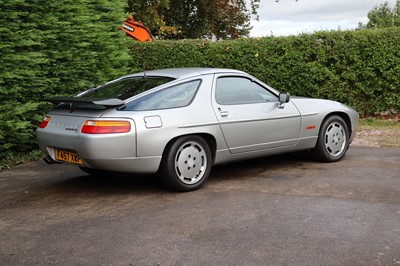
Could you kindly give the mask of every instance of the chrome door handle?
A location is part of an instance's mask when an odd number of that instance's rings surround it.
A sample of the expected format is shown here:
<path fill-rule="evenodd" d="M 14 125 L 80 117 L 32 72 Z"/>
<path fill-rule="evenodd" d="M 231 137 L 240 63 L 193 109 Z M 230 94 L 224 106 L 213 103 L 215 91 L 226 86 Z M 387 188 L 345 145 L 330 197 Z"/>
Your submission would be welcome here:
<path fill-rule="evenodd" d="M 220 113 L 221 117 L 225 117 L 229 116 L 229 112 L 227 111 L 220 111 Z"/>

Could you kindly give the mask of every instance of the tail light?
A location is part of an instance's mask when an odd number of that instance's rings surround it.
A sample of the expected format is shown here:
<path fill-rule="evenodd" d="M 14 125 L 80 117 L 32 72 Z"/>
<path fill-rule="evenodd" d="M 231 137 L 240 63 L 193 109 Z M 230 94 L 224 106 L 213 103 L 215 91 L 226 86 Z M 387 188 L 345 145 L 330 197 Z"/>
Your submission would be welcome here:
<path fill-rule="evenodd" d="M 40 122 L 39 128 L 45 128 L 47 126 L 51 119 L 50 117 L 46 116 L 41 123 Z"/>
<path fill-rule="evenodd" d="M 125 133 L 130 132 L 131 128 L 130 122 L 126 121 L 105 121 L 87 120 L 84 124 L 81 130 L 82 133 L 91 134 L 104 134 L 121 133 Z"/>

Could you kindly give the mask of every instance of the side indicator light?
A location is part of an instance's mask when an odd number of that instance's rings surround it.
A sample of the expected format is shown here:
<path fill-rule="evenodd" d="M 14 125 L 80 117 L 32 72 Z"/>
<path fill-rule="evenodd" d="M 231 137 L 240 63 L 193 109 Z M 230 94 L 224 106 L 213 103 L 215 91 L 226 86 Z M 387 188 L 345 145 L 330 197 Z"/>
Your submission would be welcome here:
<path fill-rule="evenodd" d="M 50 117 L 46 116 L 41 123 L 40 122 L 39 128 L 45 128 L 47 126 L 51 119 Z"/>
<path fill-rule="evenodd" d="M 127 121 L 105 121 L 87 120 L 84 124 L 81 130 L 82 133 L 91 134 L 106 134 L 121 133 L 125 133 L 130 132 L 131 128 L 131 124 Z"/>
<path fill-rule="evenodd" d="M 316 128 L 316 126 L 314 125 L 310 126 L 308 126 L 307 125 L 306 130 L 311 130 Z"/>

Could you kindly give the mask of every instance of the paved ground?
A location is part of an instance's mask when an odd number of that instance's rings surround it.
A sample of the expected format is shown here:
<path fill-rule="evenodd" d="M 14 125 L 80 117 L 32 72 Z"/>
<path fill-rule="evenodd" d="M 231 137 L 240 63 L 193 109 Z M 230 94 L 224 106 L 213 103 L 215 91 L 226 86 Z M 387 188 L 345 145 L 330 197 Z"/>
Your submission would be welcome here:
<path fill-rule="evenodd" d="M 98 178 L 91 178 L 73 166 L 59 165 L 49 166 L 42 162 L 33 162 L 0 172 L 0 265 L 243 265 L 400 265 L 400 149 L 384 149 L 351 147 L 345 159 L 338 163 L 324 164 L 314 162 L 305 154 L 265 158 L 213 168 L 212 176 L 201 190 L 183 194 L 168 192 L 159 187 L 154 178 L 117 176 Z"/>

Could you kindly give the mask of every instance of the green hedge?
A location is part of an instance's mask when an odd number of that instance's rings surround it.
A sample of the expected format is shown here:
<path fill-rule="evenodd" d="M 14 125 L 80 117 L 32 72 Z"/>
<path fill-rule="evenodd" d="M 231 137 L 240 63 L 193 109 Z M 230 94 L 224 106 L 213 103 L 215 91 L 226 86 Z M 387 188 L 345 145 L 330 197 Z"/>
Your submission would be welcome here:
<path fill-rule="evenodd" d="M 72 94 L 127 73 L 128 48 L 124 34 L 117 29 L 125 17 L 124 8 L 126 1 L 104 0 L 85 0 L 49 1 L 25 0 L 8 0 L 1 3 L 0 10 L 0 168 L 5 159 L 12 161 L 16 154 L 23 154 L 37 147 L 35 134 L 35 130 L 51 105 L 43 101 L 45 97 L 60 94 Z"/>
<path fill-rule="evenodd" d="M 202 40 L 164 41 L 159 41 L 151 43 L 136 43 L 132 45 L 131 52 L 132 60 L 130 66 L 133 72 L 160 68 L 179 67 L 219 67 L 239 69 L 250 73 L 270 85 L 281 91 L 288 91 L 293 95 L 297 95 L 332 99 L 348 104 L 356 109 L 362 114 L 376 114 L 384 112 L 399 113 L 400 106 L 400 28 L 378 30 L 318 32 L 314 34 L 305 34 L 298 36 L 239 39 L 234 41 L 223 41 L 214 43 Z"/>

